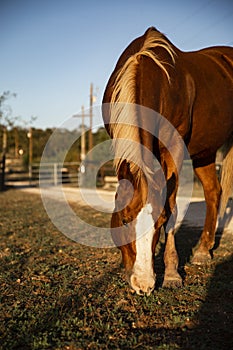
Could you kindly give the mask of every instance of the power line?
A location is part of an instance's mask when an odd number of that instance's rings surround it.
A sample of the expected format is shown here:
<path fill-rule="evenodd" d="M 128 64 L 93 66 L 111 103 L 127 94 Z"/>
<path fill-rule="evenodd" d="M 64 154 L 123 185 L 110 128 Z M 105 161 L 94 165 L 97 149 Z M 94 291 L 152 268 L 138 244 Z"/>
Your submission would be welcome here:
<path fill-rule="evenodd" d="M 190 38 L 184 41 L 181 45 L 183 45 L 189 41 L 192 41 L 197 37 L 201 35 L 201 33 L 205 32 L 205 33 L 211 28 L 214 26 L 216 27 L 218 25 L 224 20 L 229 17 L 233 15 L 233 12 L 228 13 L 230 12 L 227 13 L 217 21 L 214 22 L 203 28 Z"/>
<path fill-rule="evenodd" d="M 204 4 L 196 9 L 196 10 L 191 13 L 186 17 L 185 17 L 183 21 L 180 21 L 178 26 L 174 27 L 174 30 L 178 31 L 177 30 L 177 28 L 179 29 L 181 27 L 187 22 L 197 15 L 212 3 L 216 1 L 217 0 L 210 0 L 208 1 Z M 173 28 L 172 30 L 170 31 L 173 31 Z"/>

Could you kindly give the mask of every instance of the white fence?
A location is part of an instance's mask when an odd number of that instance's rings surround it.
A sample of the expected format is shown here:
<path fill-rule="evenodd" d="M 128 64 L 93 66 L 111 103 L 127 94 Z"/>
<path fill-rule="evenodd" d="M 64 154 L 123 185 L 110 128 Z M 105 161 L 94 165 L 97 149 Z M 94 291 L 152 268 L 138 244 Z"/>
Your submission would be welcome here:
<path fill-rule="evenodd" d="M 29 167 L 28 171 L 16 169 L 12 165 L 7 170 L 5 176 L 6 185 L 10 186 L 11 185 L 40 186 L 56 186 L 60 184 L 77 187 L 79 186 L 80 162 L 55 163 L 51 162 L 52 163 L 34 163 Z M 92 173 L 97 174 L 96 179 L 96 186 L 107 188 L 105 189 L 115 188 L 117 183 L 117 179 L 114 171 L 111 166 L 104 166 L 99 169 L 97 165 L 93 162 L 87 164 Z M 191 161 L 184 161 L 183 166 L 183 173 L 182 182 L 186 183 L 186 180 L 190 181 L 190 173 Z M 221 169 L 221 164 L 217 164 L 216 169 L 217 174 L 220 175 Z M 194 175 L 192 182 L 194 179 L 194 185 L 201 187 L 199 182 Z M 85 181 L 89 182 L 87 177 L 90 171 L 84 175 Z"/>
<path fill-rule="evenodd" d="M 25 169 L 17 169 L 12 165 L 7 169 L 5 178 L 6 182 L 6 185 L 28 185 L 32 186 L 47 185 L 57 185 L 61 183 L 76 186 L 78 186 L 78 175 L 80 163 L 78 162 L 71 162 L 67 163 L 33 163 L 30 167 L 29 165 L 28 171 Z"/>
<path fill-rule="evenodd" d="M 72 186 L 76 187 L 79 186 L 80 162 L 66 162 L 64 163 L 53 162 L 49 163 L 34 163 L 29 167 L 28 171 L 22 169 L 16 168 L 12 165 L 7 169 L 6 176 L 6 185 L 13 185 L 48 186 L 56 186 L 60 184 Z M 90 169 L 93 170 L 96 175 L 96 182 L 97 186 L 102 186 L 106 185 L 105 176 L 107 181 L 109 176 L 114 176 L 115 172 L 111 166 L 102 166 L 99 170 L 97 165 L 93 161 L 93 163 L 90 162 L 85 165 Z M 90 174 L 90 170 L 88 173 Z"/>
<path fill-rule="evenodd" d="M 49 163 L 33 164 L 31 170 L 31 177 L 30 174 L 30 167 L 29 170 L 29 180 L 37 185 L 40 181 L 40 185 L 50 185 L 67 184 L 78 186 L 78 175 L 80 163 L 76 162 L 71 162 L 67 163 Z"/>

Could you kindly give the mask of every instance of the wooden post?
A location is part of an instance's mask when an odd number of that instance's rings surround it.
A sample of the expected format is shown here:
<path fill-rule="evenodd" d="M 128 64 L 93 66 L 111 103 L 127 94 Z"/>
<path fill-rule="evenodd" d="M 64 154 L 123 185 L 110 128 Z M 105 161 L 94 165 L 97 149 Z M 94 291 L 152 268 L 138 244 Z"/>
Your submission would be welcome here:
<path fill-rule="evenodd" d="M 7 155 L 6 154 L 7 146 L 7 129 L 4 125 L 3 128 L 3 154 Z"/>
<path fill-rule="evenodd" d="M 81 153 L 80 157 L 82 162 L 85 158 L 85 153 L 86 155 L 85 148 L 85 127 L 84 120 L 85 116 L 84 111 L 84 106 L 82 106 L 82 117 L 81 134 Z"/>
<path fill-rule="evenodd" d="M 2 146 L 3 150 L 2 155 L 2 159 L 0 161 L 0 191 L 4 191 L 5 187 L 5 164 L 6 160 L 7 142 L 7 129 L 4 125 L 3 128 L 3 144 Z"/>
<path fill-rule="evenodd" d="M 31 126 L 27 135 L 29 139 L 29 184 L 31 184 L 32 176 L 32 168 L 33 152 L 33 140 L 32 129 Z"/>
<path fill-rule="evenodd" d="M 18 128 L 16 127 L 14 127 L 14 131 L 15 147 L 15 158 L 18 159 L 19 157 L 19 141 L 18 132 Z"/>
<path fill-rule="evenodd" d="M 5 153 L 3 153 L 2 158 L 0 161 L 0 191 L 4 191 L 5 187 Z"/>
<path fill-rule="evenodd" d="M 57 186 L 58 182 L 58 164 L 56 163 L 54 163 L 54 186 Z"/>
<path fill-rule="evenodd" d="M 90 151 L 93 147 L 93 136 L 92 132 L 93 122 L 93 85 L 91 82 L 90 89 L 90 121 L 89 138 L 89 145 L 88 150 Z M 90 158 L 91 160 L 91 157 Z"/>

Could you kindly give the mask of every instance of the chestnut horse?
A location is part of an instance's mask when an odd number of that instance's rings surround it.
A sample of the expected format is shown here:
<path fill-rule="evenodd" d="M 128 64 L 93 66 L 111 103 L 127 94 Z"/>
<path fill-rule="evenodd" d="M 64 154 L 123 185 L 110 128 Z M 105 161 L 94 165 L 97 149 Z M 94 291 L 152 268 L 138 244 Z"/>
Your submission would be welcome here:
<path fill-rule="evenodd" d="M 119 183 L 115 201 L 115 209 L 112 215 L 111 226 L 112 236 L 115 243 L 121 250 L 123 262 L 130 285 L 139 294 L 150 294 L 155 285 L 154 258 L 155 247 L 159 239 L 161 227 L 165 227 L 166 239 L 164 256 L 165 270 L 163 286 L 167 287 L 182 286 L 182 279 L 178 272 L 178 259 L 174 236 L 177 213 L 176 206 L 176 198 L 179 181 L 179 172 L 187 149 L 192 160 L 193 169 L 203 186 L 206 204 L 206 219 L 201 237 L 192 259 L 194 264 L 203 264 L 210 259 L 210 250 L 214 247 L 216 226 L 219 206 L 223 215 L 232 190 L 233 176 L 233 47 L 212 47 L 193 52 L 183 52 L 178 49 L 162 34 L 153 27 L 147 30 L 144 35 L 134 40 L 121 55 L 109 80 L 103 98 L 103 117 L 106 128 L 114 142 L 115 160 Z M 222 179 L 220 184 L 216 175 L 215 160 L 217 150 L 224 145 L 224 155 Z M 163 174 L 154 171 L 151 153 L 158 158 Z M 162 118 L 173 126 L 167 134 L 165 126 L 161 139 L 160 128 Z M 151 118 L 152 112 L 161 116 L 161 120 Z M 175 129 L 182 140 L 181 144 L 173 129 Z M 165 180 L 166 190 L 164 193 L 164 184 L 161 178 Z M 144 114 L 143 108 L 149 112 Z M 140 144 L 141 148 L 136 147 Z"/>

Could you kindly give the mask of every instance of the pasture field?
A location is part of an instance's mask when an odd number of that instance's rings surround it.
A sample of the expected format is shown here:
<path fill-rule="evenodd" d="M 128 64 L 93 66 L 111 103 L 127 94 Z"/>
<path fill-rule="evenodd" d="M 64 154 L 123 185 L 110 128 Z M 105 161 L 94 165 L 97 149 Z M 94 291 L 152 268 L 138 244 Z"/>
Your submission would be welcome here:
<path fill-rule="evenodd" d="M 160 243 L 161 250 L 156 257 L 157 287 L 150 297 L 138 296 L 131 291 L 125 280 L 120 265 L 120 252 L 116 248 L 100 249 L 83 246 L 68 239 L 55 228 L 49 219 L 43 207 L 40 196 L 32 194 L 28 195 L 18 190 L 10 189 L 0 195 L 0 349 L 9 350 L 50 349 L 63 350 L 98 349 L 233 349 L 233 241 L 231 232 L 218 233 L 212 261 L 204 267 L 192 266 L 189 262 L 192 249 L 200 236 L 200 229 L 183 225 L 177 233 L 177 245 L 180 258 L 180 271 L 184 279 L 183 289 L 162 289 L 163 267 L 162 256 L 163 242 Z M 73 208 L 94 223 L 109 225 L 110 216 L 74 204 Z"/>

